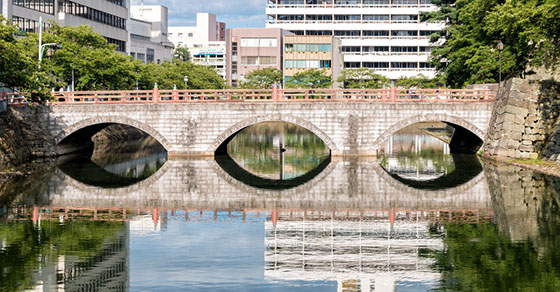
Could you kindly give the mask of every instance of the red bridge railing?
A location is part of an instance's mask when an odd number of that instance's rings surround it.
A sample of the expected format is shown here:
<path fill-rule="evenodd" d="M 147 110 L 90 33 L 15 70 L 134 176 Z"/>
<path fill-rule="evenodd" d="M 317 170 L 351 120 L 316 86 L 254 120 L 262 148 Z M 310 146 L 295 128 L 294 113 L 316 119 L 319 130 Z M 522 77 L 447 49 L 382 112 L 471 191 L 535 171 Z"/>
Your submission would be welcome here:
<path fill-rule="evenodd" d="M 247 101 L 256 102 L 312 102 L 316 101 L 331 102 L 492 102 L 495 98 L 495 92 L 488 90 L 454 89 L 407 89 L 389 88 L 387 89 L 274 89 L 270 90 L 260 89 L 235 89 L 213 90 L 164 90 L 100 91 L 53 92 L 53 100 L 49 103 L 54 105 L 69 104 L 95 104 L 116 103 L 120 104 L 135 103 L 173 103 L 196 102 L 243 102 Z M 15 105 L 28 103 L 26 99 L 15 93 L 10 93 L 5 97 L 9 105 Z"/>

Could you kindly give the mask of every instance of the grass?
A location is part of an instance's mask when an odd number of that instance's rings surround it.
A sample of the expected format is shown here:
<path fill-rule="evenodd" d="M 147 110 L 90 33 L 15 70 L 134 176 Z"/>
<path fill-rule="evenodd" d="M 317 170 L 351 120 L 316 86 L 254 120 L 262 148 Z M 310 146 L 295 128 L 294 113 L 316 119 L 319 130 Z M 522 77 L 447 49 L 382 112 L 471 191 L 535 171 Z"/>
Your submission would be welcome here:
<path fill-rule="evenodd" d="M 533 165 L 552 166 L 558 166 L 558 163 L 547 161 L 540 159 L 515 159 L 513 160 L 509 160 L 509 162 L 522 164 L 527 165 Z"/>

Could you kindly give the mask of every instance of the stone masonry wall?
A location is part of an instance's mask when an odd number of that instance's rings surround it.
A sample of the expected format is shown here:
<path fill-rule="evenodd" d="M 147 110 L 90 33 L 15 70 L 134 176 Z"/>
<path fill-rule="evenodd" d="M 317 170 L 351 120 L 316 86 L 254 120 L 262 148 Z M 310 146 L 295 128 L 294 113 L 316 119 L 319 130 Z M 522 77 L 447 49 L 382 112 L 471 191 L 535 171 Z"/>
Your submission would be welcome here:
<path fill-rule="evenodd" d="M 0 114 L 0 168 L 8 167 L 22 163 L 30 159 L 31 153 L 24 140 L 21 129 L 17 120 L 11 113 L 5 112 Z"/>
<path fill-rule="evenodd" d="M 35 106 L 27 106 L 23 107 L 11 108 L 0 116 L 0 168 L 15 166 L 27 162 L 36 157 L 47 157 L 55 155 L 54 150 L 55 140 L 47 129 L 47 124 L 49 113 L 48 107 L 44 106 L 37 107 Z"/>
<path fill-rule="evenodd" d="M 543 71 L 541 71 L 524 79 L 514 78 L 506 81 L 495 103 L 493 113 L 485 141 L 484 155 L 490 157 L 503 157 L 519 159 L 536 159 L 540 157 L 547 159 L 557 160 L 560 152 L 560 127 L 557 122 L 560 111 L 558 77 Z"/>

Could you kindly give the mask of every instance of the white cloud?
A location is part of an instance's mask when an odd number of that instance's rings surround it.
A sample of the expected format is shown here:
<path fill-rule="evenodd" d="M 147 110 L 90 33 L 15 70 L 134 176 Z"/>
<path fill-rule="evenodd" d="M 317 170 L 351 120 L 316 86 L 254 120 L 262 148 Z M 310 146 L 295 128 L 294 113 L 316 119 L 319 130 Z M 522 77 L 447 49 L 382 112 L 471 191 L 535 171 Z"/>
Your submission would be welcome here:
<path fill-rule="evenodd" d="M 237 27 L 264 27 L 265 19 L 265 10 L 266 0 L 158 0 L 145 0 L 144 4 L 149 5 L 154 4 L 167 6 L 169 9 L 169 23 L 174 26 L 181 25 L 194 25 L 196 21 L 196 13 L 201 12 L 206 12 L 216 14 L 218 21 L 225 22 L 228 28 Z M 132 5 L 138 5 L 142 2 L 139 0 L 131 0 Z"/>

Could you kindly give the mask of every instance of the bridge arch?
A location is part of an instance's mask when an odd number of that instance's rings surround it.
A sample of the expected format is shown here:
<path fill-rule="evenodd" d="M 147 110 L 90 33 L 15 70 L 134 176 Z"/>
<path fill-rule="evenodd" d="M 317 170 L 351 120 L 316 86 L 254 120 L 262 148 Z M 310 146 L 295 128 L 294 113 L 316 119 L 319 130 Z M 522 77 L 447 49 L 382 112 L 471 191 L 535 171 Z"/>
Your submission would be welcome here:
<path fill-rule="evenodd" d="M 291 115 L 281 114 L 273 114 L 269 115 L 260 115 L 249 118 L 237 123 L 229 128 L 217 137 L 208 150 L 208 152 L 214 153 L 218 151 L 221 146 L 228 142 L 239 132 L 252 125 L 264 122 L 284 122 L 293 124 L 305 128 L 320 138 L 331 151 L 332 152 L 338 152 L 338 148 L 334 141 L 321 129 L 309 121 Z"/>
<path fill-rule="evenodd" d="M 481 141 L 484 141 L 485 132 L 471 123 L 462 118 L 450 115 L 444 114 L 423 114 L 421 115 L 417 115 L 400 121 L 394 124 L 384 131 L 375 141 L 373 145 L 375 149 L 379 149 L 379 148 L 387 139 L 393 135 L 398 131 L 411 125 L 422 122 L 435 121 L 439 121 L 444 122 L 452 126 L 458 126 L 464 129 L 473 134 Z"/>
<path fill-rule="evenodd" d="M 144 132 L 152 137 L 156 140 L 167 150 L 171 149 L 172 145 L 164 136 L 152 127 L 146 124 L 124 116 L 96 116 L 98 117 L 89 118 L 81 121 L 62 129 L 62 131 L 55 139 L 55 145 L 59 145 L 64 141 L 73 135 L 81 131 L 84 131 L 86 136 L 92 136 L 109 125 L 114 124 L 123 124 L 135 128 Z"/>

